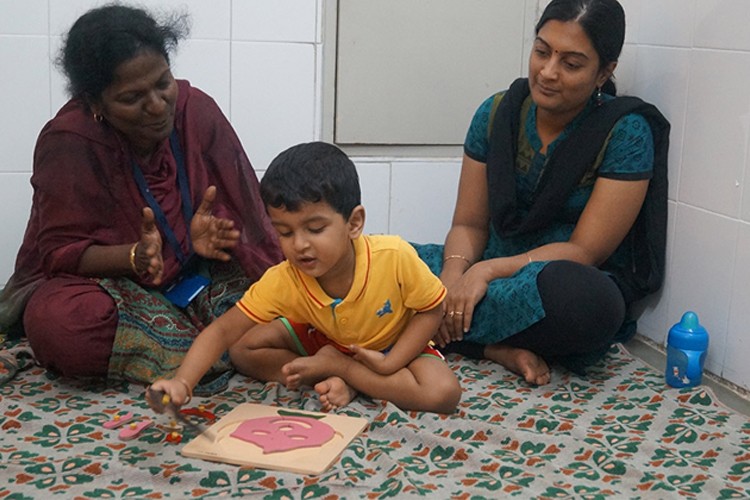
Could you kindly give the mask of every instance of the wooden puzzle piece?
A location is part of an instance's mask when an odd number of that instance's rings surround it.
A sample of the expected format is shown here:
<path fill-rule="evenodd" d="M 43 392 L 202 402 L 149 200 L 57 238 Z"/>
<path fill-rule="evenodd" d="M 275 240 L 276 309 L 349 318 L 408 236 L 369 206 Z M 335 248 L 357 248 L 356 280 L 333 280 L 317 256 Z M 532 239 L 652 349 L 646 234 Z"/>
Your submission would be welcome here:
<path fill-rule="evenodd" d="M 168 424 L 160 426 L 166 431 L 169 432 L 177 432 L 182 433 L 183 429 L 184 431 L 184 426 L 177 421 L 173 419 L 171 420 L 170 420 Z"/>
<path fill-rule="evenodd" d="M 165 439 L 165 441 L 176 444 L 180 443 L 182 439 L 182 435 L 181 433 L 176 431 L 173 431 L 168 433 Z"/>
<path fill-rule="evenodd" d="M 153 425 L 153 420 L 148 419 L 137 422 L 132 422 L 126 427 L 121 430 L 119 434 L 119 439 L 124 440 L 130 440 L 135 438 L 144 430 L 152 425 Z"/>
<path fill-rule="evenodd" d="M 205 406 L 199 404 L 198 408 L 191 408 L 181 409 L 180 413 L 184 415 L 195 416 L 211 421 L 214 421 L 216 418 L 215 414 L 205 409 Z"/>
<path fill-rule="evenodd" d="M 199 434 L 207 432 L 206 426 L 192 421 L 187 415 L 196 415 L 211 421 L 212 422 L 216 418 L 214 414 L 205 410 L 204 406 L 200 405 L 198 409 L 187 409 L 179 410 L 177 406 L 171 402 L 170 396 L 162 391 L 157 391 L 149 387 L 147 390 L 147 396 L 152 406 L 157 413 L 167 413 Z"/>
<path fill-rule="evenodd" d="M 128 412 L 124 414 L 115 414 L 112 420 L 108 421 L 103 424 L 103 427 L 109 429 L 113 429 L 121 426 L 127 423 L 132 420 L 134 416 L 132 412 Z"/>

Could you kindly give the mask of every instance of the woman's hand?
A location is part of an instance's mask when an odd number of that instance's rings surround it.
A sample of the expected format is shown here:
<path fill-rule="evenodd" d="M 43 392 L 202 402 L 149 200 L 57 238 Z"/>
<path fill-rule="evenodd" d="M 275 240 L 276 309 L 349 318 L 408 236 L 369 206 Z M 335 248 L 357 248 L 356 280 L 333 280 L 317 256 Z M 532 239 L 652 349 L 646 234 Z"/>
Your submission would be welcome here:
<path fill-rule="evenodd" d="M 151 280 L 154 285 L 159 285 L 162 279 L 163 271 L 162 242 L 161 235 L 156 225 L 153 211 L 149 208 L 144 208 L 142 212 L 141 237 L 135 249 L 135 263 L 133 271 L 142 276 L 146 275 L 150 276 Z"/>
<path fill-rule="evenodd" d="M 444 317 L 440 327 L 433 340 L 441 347 L 453 341 L 459 341 L 463 339 L 463 334 L 469 331 L 475 307 L 486 294 L 490 279 L 487 267 L 485 262 L 478 262 L 470 267 L 449 289 L 443 304 Z"/>
<path fill-rule="evenodd" d="M 206 258 L 227 261 L 231 260 L 231 255 L 224 250 L 237 246 L 240 236 L 240 232 L 234 229 L 234 224 L 232 220 L 214 217 L 212 213 L 213 204 L 216 197 L 216 186 L 209 186 L 205 192 L 201 203 L 192 219 L 190 226 L 191 237 L 194 251 L 199 255 Z"/>

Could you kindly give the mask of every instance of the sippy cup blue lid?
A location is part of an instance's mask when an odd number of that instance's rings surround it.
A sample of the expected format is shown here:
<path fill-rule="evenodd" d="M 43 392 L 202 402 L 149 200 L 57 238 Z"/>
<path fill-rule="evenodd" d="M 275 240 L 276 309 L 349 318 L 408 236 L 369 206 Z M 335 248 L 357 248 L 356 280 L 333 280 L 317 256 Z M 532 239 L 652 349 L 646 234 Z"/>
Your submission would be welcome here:
<path fill-rule="evenodd" d="M 708 334 L 704 327 L 700 324 L 697 314 L 691 311 L 687 311 L 683 315 L 680 322 L 676 324 L 669 330 L 668 343 L 675 348 L 691 350 L 705 350 L 708 346 Z"/>

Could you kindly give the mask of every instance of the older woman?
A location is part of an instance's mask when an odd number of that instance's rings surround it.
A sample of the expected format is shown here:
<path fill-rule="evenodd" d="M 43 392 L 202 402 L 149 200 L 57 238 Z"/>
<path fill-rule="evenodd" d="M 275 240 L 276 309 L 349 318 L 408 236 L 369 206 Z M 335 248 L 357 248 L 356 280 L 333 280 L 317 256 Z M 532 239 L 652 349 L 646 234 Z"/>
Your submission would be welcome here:
<path fill-rule="evenodd" d="M 149 382 L 174 370 L 199 330 L 235 303 L 251 282 L 282 257 L 259 197 L 257 179 L 237 136 L 213 100 L 186 81 L 175 80 L 170 70 L 169 54 L 188 29 L 183 15 L 161 25 L 142 9 L 113 5 L 90 10 L 76 21 L 68 33 L 61 55 L 61 65 L 67 77 L 72 98 L 40 132 L 34 156 L 32 212 L 13 276 L 0 298 L 0 321 L 4 328 L 22 327 L 41 365 L 68 376 L 86 375 Z M 229 368 L 226 363 L 216 366 L 215 375 Z"/>
<path fill-rule="evenodd" d="M 435 338 L 438 344 L 473 357 L 492 359 L 524 377 L 532 385 L 550 382 L 548 362 L 556 359 L 577 370 L 606 351 L 611 342 L 634 331 L 625 313 L 631 303 L 658 289 L 663 278 L 666 229 L 666 166 L 669 124 L 655 108 L 636 98 L 614 98 L 611 79 L 623 44 L 625 28 L 624 10 L 616 0 L 552 0 L 539 20 L 529 62 L 528 79 L 518 79 L 511 87 L 488 98 L 476 112 L 467 135 L 455 214 L 444 246 L 422 246 L 417 250 L 448 287 L 443 325 Z"/>

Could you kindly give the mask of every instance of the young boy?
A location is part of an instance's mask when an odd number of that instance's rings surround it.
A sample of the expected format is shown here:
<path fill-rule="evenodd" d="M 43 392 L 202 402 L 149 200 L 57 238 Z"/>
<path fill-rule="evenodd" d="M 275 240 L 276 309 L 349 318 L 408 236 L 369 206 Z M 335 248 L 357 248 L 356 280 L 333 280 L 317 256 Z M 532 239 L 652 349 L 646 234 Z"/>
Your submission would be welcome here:
<path fill-rule="evenodd" d="M 345 406 L 360 392 L 373 398 L 389 400 L 403 409 L 453 413 L 462 393 L 455 375 L 429 341 L 440 326 L 445 289 L 407 242 L 395 236 L 363 236 L 365 215 L 355 166 L 345 154 L 333 145 L 317 142 L 297 145 L 281 153 L 270 165 L 261 182 L 261 195 L 287 260 L 267 271 L 233 308 L 209 325 L 196 339 L 173 379 L 154 382 L 152 389 L 166 392 L 177 406 L 188 401 L 193 387 L 227 348 L 237 371 L 263 381 L 279 381 L 292 390 L 304 384 L 315 388 L 324 410 Z"/>

